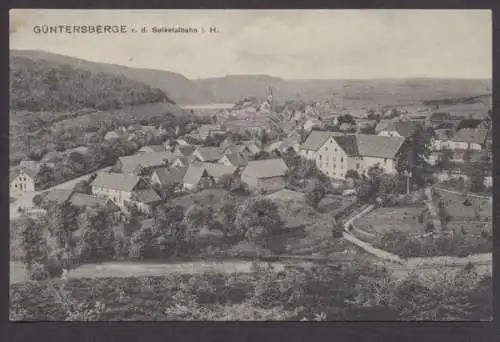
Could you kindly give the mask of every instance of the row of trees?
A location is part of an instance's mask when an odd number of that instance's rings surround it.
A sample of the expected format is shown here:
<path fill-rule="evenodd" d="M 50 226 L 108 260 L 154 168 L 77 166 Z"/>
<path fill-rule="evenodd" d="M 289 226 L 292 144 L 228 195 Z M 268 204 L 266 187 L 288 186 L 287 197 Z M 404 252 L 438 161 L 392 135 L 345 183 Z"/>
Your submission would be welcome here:
<path fill-rule="evenodd" d="M 205 206 L 193 205 L 185 209 L 178 205 L 166 204 L 158 207 L 154 213 L 151 225 L 139 226 L 138 221 L 138 216 L 133 214 L 127 224 L 125 237 L 129 239 L 129 257 L 145 259 L 150 258 L 167 258 L 181 254 L 191 253 L 196 250 L 200 232 L 204 230 L 221 232 L 226 243 L 233 244 L 244 239 L 258 245 L 265 245 L 267 238 L 279 231 L 283 225 L 276 205 L 271 201 L 265 198 L 255 197 L 249 198 L 240 205 L 236 205 L 236 199 L 232 194 L 228 194 L 215 205 Z"/>
<path fill-rule="evenodd" d="M 242 240 L 258 245 L 265 245 L 269 237 L 280 231 L 283 225 L 276 205 L 269 199 L 258 197 L 251 197 L 240 205 L 236 205 L 237 201 L 233 194 L 228 193 L 217 205 L 203 206 L 194 204 L 186 209 L 179 205 L 167 203 L 157 207 L 151 220 L 143 225 L 144 216 L 133 207 L 129 208 L 130 212 L 125 221 L 118 219 L 114 209 L 99 206 L 79 208 L 67 203 L 62 204 L 50 203 L 46 205 L 47 213 L 36 217 L 24 216 L 14 223 L 24 252 L 24 261 L 30 271 L 40 265 L 47 266 L 57 264 L 62 269 L 68 269 L 79 263 L 101 261 L 116 259 L 134 259 L 167 258 L 181 254 L 189 254 L 196 250 L 201 230 L 220 231 L 226 243 L 232 244 Z"/>

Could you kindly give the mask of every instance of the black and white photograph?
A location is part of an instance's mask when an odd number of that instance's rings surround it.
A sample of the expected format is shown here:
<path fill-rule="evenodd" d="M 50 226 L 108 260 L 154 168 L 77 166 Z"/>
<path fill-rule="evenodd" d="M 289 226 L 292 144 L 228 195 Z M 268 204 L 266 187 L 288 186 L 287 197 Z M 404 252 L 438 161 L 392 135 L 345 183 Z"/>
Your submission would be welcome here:
<path fill-rule="evenodd" d="M 492 321 L 493 190 L 492 99 L 492 13 L 488 10 L 220 10 L 114 10 L 12 9 L 9 14 L 9 65 L 10 321 Z"/>

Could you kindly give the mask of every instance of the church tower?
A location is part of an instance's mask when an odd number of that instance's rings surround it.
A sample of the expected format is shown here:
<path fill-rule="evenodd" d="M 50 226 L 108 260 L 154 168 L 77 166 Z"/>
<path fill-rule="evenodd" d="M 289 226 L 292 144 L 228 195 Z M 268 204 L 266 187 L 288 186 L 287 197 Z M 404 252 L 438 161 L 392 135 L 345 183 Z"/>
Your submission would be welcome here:
<path fill-rule="evenodd" d="M 267 101 L 271 109 L 273 108 L 273 98 L 272 89 L 269 85 L 267 93 Z"/>

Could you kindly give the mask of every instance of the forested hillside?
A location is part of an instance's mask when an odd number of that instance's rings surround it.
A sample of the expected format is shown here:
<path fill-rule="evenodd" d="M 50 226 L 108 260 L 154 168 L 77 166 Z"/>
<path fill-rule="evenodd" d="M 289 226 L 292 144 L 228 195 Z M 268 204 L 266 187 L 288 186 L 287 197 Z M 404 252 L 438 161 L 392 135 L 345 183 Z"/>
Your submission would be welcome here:
<path fill-rule="evenodd" d="M 13 56 L 10 62 L 10 108 L 16 110 L 41 111 L 71 111 L 86 108 L 105 110 L 122 108 L 133 105 L 158 102 L 166 102 L 173 103 L 162 90 L 153 88 L 149 86 L 122 76 L 103 72 L 93 72 L 73 66 L 44 60 L 33 60 L 26 58 Z"/>

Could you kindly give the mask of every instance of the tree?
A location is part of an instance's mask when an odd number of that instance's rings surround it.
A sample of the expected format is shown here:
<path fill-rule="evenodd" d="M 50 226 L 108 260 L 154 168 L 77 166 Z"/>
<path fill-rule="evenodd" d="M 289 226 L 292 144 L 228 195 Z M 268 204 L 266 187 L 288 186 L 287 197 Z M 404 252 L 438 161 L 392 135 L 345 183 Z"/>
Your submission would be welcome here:
<path fill-rule="evenodd" d="M 202 207 L 195 205 L 191 205 L 187 210 L 184 216 L 183 222 L 186 227 L 186 232 L 185 241 L 192 246 L 198 233 L 204 228 L 209 226 L 213 221 L 213 211 L 212 207 Z"/>
<path fill-rule="evenodd" d="M 270 159 L 271 157 L 271 156 L 267 151 L 261 150 L 263 151 L 259 151 L 254 157 L 254 160 L 261 160 Z"/>
<path fill-rule="evenodd" d="M 447 224 L 451 221 L 452 218 L 447 208 L 446 203 L 442 200 L 441 199 L 438 203 L 438 215 L 439 219 L 441 222 L 442 227 L 446 229 L 447 228 Z"/>
<path fill-rule="evenodd" d="M 231 194 L 226 194 L 220 201 L 217 207 L 215 214 L 216 219 L 220 224 L 223 233 L 226 238 L 233 238 L 236 234 L 234 227 L 234 222 L 237 210 L 235 199 Z"/>
<path fill-rule="evenodd" d="M 283 225 L 276 204 L 272 201 L 266 198 L 257 197 L 249 198 L 249 199 L 239 207 L 236 213 L 234 223 L 236 231 L 236 235 L 241 238 L 245 236 L 248 230 L 253 227 L 262 227 L 266 235 L 269 235 L 280 230 Z"/>
<path fill-rule="evenodd" d="M 102 261 L 108 259 L 114 255 L 114 234 L 112 224 L 112 216 L 110 213 L 108 208 L 95 206 L 87 209 L 81 217 L 80 226 L 82 231 L 79 246 L 79 255 L 81 261 Z"/>
<path fill-rule="evenodd" d="M 338 125 L 340 125 L 344 123 L 353 124 L 357 123 L 356 122 L 356 121 L 352 115 L 350 114 L 346 114 L 344 115 L 340 115 L 338 119 Z"/>
<path fill-rule="evenodd" d="M 326 193 L 325 189 L 319 182 L 315 181 L 306 188 L 304 195 L 306 203 L 315 209 L 317 209 L 319 204 L 324 197 L 325 197 Z"/>
<path fill-rule="evenodd" d="M 346 178 L 351 178 L 355 180 L 359 180 L 360 179 L 360 175 L 359 174 L 356 170 L 350 169 L 349 171 L 348 169 L 345 175 Z"/>
<path fill-rule="evenodd" d="M 47 209 L 48 229 L 52 237 L 54 238 L 58 248 L 64 249 L 68 252 L 72 251 L 76 244 L 73 233 L 79 229 L 79 216 L 80 212 L 78 207 L 72 205 L 70 202 L 67 201 L 61 204 L 55 203 L 47 203 Z"/>
<path fill-rule="evenodd" d="M 475 192 L 480 192 L 484 191 L 485 187 L 484 182 L 485 177 L 491 169 L 491 164 L 489 156 L 486 152 L 480 157 L 478 161 L 470 162 L 466 164 L 464 169 L 464 173 L 469 177 L 470 191 Z"/>
<path fill-rule="evenodd" d="M 424 186 L 432 177 L 433 170 L 431 166 L 427 161 L 430 154 L 430 143 L 433 136 L 433 132 L 432 128 L 424 128 L 419 125 L 414 134 L 410 138 L 405 141 L 400 149 L 396 167 L 399 174 L 403 175 L 407 172 L 411 173 L 411 179 L 412 183 L 420 187 Z"/>
<path fill-rule="evenodd" d="M 30 270 L 32 265 L 36 263 L 40 263 L 44 264 L 47 257 L 48 256 L 46 240 L 43 232 L 44 228 L 42 223 L 39 219 L 35 219 L 24 215 L 18 220 L 18 228 L 21 238 L 21 247 L 24 253 L 24 261 L 27 266 L 28 270 Z"/>

